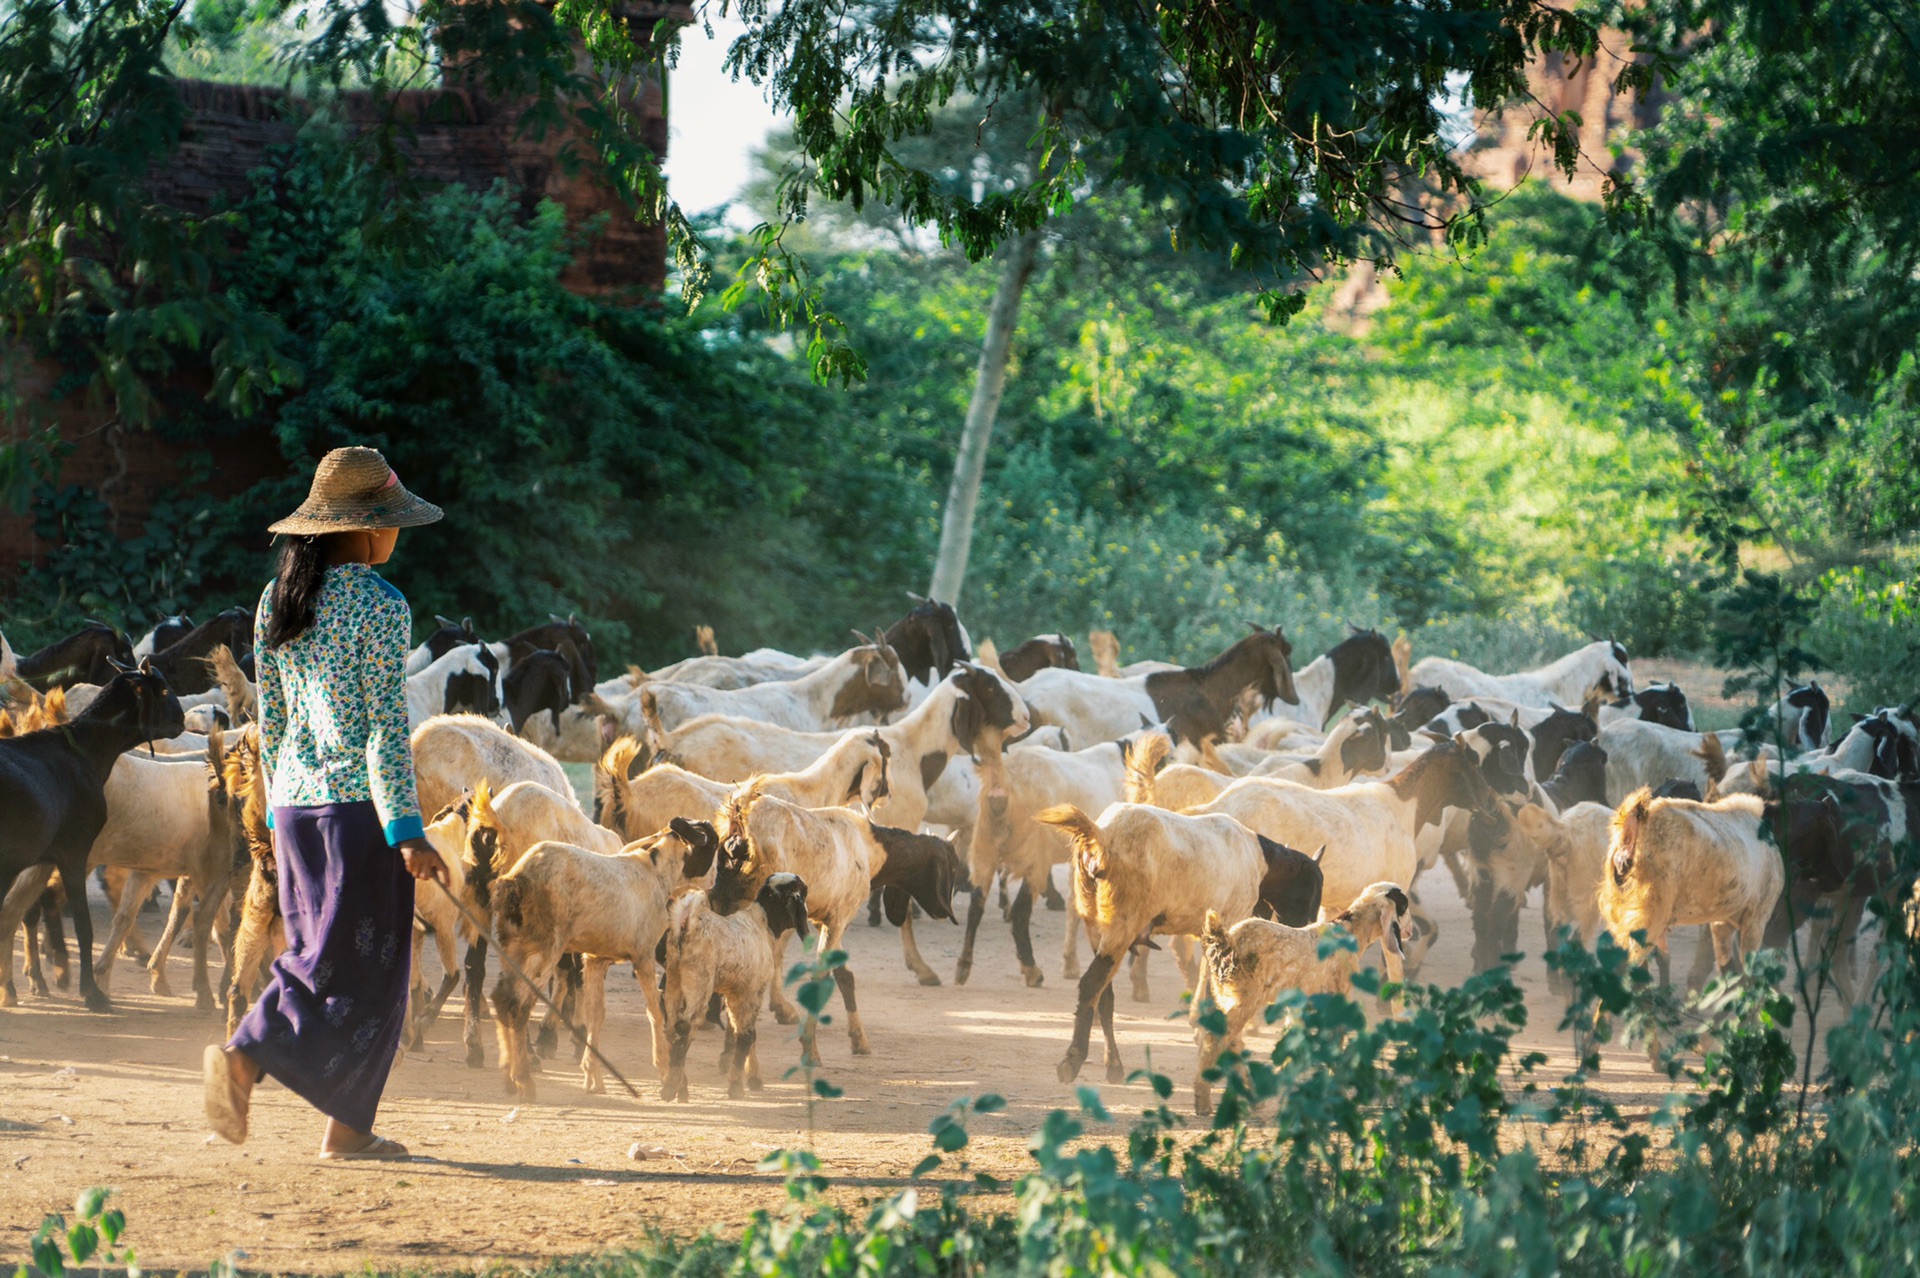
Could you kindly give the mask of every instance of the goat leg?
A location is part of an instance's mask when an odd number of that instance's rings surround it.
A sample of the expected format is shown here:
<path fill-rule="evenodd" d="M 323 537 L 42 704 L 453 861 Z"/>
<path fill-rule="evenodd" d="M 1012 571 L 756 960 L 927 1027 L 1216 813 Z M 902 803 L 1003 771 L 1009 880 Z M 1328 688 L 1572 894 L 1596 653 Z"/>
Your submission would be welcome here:
<path fill-rule="evenodd" d="M 849 1033 L 853 1054 L 857 1056 L 871 1055 L 871 1049 L 857 1007 L 854 977 L 846 965 L 834 969 L 834 978 L 840 992 L 848 1014 Z"/>
<path fill-rule="evenodd" d="M 488 940 L 481 936 L 469 945 L 464 964 L 465 996 L 465 1013 L 463 1027 L 463 1039 L 466 1052 L 466 1063 L 469 1068 L 484 1068 L 485 1058 L 480 1027 L 481 1018 L 485 1015 L 484 994 Z"/>
<path fill-rule="evenodd" d="M 1067 1052 L 1057 1066 L 1057 1076 L 1062 1083 L 1071 1083 L 1077 1078 L 1089 1052 L 1092 1023 L 1096 1008 L 1105 992 L 1109 991 L 1116 964 L 1116 958 L 1105 954 L 1096 954 L 1078 984 L 1073 1034 Z"/>
<path fill-rule="evenodd" d="M 93 923 L 87 906 L 86 861 L 90 847 L 83 847 L 61 858 L 59 867 L 63 880 L 67 885 L 76 946 L 79 952 L 80 964 L 79 990 L 88 1009 L 96 1013 L 107 1013 L 113 1010 L 111 1000 L 95 980 L 93 952 Z"/>
<path fill-rule="evenodd" d="M 908 968 L 916 977 L 920 986 L 935 987 L 941 984 L 940 978 L 925 961 L 919 950 L 913 927 L 914 909 L 910 906 L 900 928 L 904 961 Z"/>
<path fill-rule="evenodd" d="M 16 1006 L 18 1001 L 13 979 L 13 954 L 12 937 L 28 911 L 40 897 L 55 871 L 53 864 L 43 864 L 23 869 L 0 900 L 0 937 L 5 941 L 0 946 L 0 1007 L 8 1008 Z M 68 887 L 70 898 L 74 889 Z"/>
<path fill-rule="evenodd" d="M 1012 928 L 1017 958 L 1027 987 L 1040 987 L 1044 981 L 1044 975 L 1035 962 L 1030 931 L 1034 895 L 1030 884 L 1023 881 L 1013 901 L 1009 917 Z"/>
<path fill-rule="evenodd" d="M 970 976 L 974 958 L 975 939 L 985 911 L 986 892 L 977 886 L 969 890 L 969 903 L 962 949 L 956 964 L 954 979 L 955 986 L 962 986 L 966 984 Z"/>

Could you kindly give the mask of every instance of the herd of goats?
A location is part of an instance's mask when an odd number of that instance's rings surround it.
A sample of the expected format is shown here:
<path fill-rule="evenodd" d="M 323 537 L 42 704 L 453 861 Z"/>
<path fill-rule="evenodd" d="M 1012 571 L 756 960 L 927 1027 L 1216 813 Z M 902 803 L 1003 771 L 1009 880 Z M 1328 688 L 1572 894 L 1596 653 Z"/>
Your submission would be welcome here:
<path fill-rule="evenodd" d="M 1912 931 L 1914 881 L 1905 854 L 1920 822 L 1920 723 L 1897 707 L 1861 716 L 1831 745 L 1828 697 L 1816 683 L 1786 690 L 1760 731 L 1700 733 L 1677 685 L 1635 686 L 1623 646 L 1597 640 L 1540 669 L 1496 676 L 1360 628 L 1298 670 L 1282 629 L 1256 627 L 1204 666 L 1120 662 L 1112 633 L 1094 633 L 1092 674 L 1064 635 L 975 650 L 951 606 L 918 599 L 904 618 L 836 656 L 720 655 L 703 626 L 698 657 L 602 679 L 589 632 L 561 617 L 497 643 L 445 617 L 408 660 L 407 693 L 420 802 L 453 883 L 419 888 L 410 1040 L 415 1045 L 464 980 L 467 1063 L 482 1066 L 488 949 L 501 957 L 489 1003 L 508 1089 L 530 1100 L 539 1059 L 577 1019 L 586 1087 L 604 1090 L 605 977 L 614 964 L 631 964 L 644 994 L 663 1096 L 687 1099 L 686 1055 L 695 1028 L 718 1023 L 730 1096 L 761 1085 L 754 1028 L 763 1005 L 785 1024 L 801 1019 L 781 988 L 790 940 L 834 952 L 862 912 L 898 927 L 906 965 L 923 985 L 941 983 L 914 942 L 914 917 L 951 920 L 964 890 L 966 931 L 954 981 L 969 979 L 988 892 L 997 878 L 1021 978 L 1043 984 L 1029 929 L 1036 900 L 1068 912 L 1063 972 L 1078 983 L 1062 1081 L 1078 1076 L 1099 1021 L 1109 1080 L 1125 1077 L 1113 1026 L 1114 982 L 1123 960 L 1141 1000 L 1154 936 L 1172 937 L 1201 1049 L 1195 1108 L 1209 1108 L 1208 1071 L 1282 991 L 1339 992 L 1375 946 L 1390 981 L 1414 975 L 1441 934 L 1413 889 L 1422 871 L 1443 862 L 1470 910 L 1476 971 L 1516 949 L 1522 903 L 1543 886 L 1545 936 L 1610 934 L 1663 966 L 1673 928 L 1706 926 L 1722 969 L 1808 921 L 1844 998 L 1861 987 L 1853 943 L 1876 896 Z M 31 990 L 48 996 L 42 950 L 62 989 L 70 979 L 63 912 L 76 932 L 80 994 L 100 1012 L 117 952 L 146 960 L 155 992 L 166 993 L 167 954 L 189 936 L 198 1004 L 214 1008 L 208 946 L 221 945 L 228 1027 L 238 1020 L 283 940 L 254 709 L 251 616 L 235 608 L 204 624 L 170 617 L 138 642 L 99 623 L 26 656 L 0 641 L 0 886 L 0 1006 L 14 1006 L 13 935 L 22 930 Z M 869 1052 L 850 967 L 833 968 L 854 1054 Z M 96 961 L 86 896 L 96 872 L 113 914 Z M 150 949 L 136 924 L 171 882 L 165 933 Z M 593 811 L 584 811 L 560 762 L 593 765 Z M 431 987 L 417 958 L 431 939 L 445 975 Z M 537 996 L 552 1009 L 537 1033 L 529 1026 Z"/>

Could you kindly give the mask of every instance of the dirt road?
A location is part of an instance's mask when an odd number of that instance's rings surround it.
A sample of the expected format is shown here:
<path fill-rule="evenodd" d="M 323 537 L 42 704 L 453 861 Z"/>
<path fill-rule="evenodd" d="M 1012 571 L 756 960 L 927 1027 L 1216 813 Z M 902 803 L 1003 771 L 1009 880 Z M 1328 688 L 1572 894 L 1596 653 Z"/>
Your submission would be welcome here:
<path fill-rule="evenodd" d="M 959 929 L 921 922 L 920 944 L 948 985 L 922 989 L 902 967 L 896 932 L 857 925 L 848 943 L 874 1055 L 852 1058 L 841 1025 L 822 1030 L 826 1076 L 846 1095 L 808 1107 L 793 1032 L 762 1019 L 765 1094 L 730 1103 L 711 1072 L 719 1041 L 711 1030 L 695 1040 L 693 1104 L 663 1105 L 649 1086 L 644 1103 L 581 1092 L 575 1069 L 549 1061 L 537 1103 L 517 1106 L 503 1094 L 489 1027 L 486 1071 L 464 1066 L 456 1020 L 444 1017 L 427 1048 L 398 1066 L 380 1125 L 421 1157 L 405 1165 L 317 1163 L 317 1116 L 283 1089 L 267 1085 L 256 1096 L 253 1139 L 243 1148 L 211 1143 L 200 1115 L 199 1056 L 220 1025 L 185 999 L 151 997 L 136 966 L 120 967 L 114 1015 L 87 1015 L 69 994 L 0 1014 L 0 1258 L 18 1259 L 43 1213 L 68 1210 L 80 1187 L 112 1185 L 130 1220 L 130 1237 L 147 1269 L 199 1268 L 232 1251 L 248 1269 L 318 1273 L 382 1266 L 463 1267 L 606 1249 L 655 1227 L 691 1232 L 734 1229 L 754 1207 L 779 1201 L 779 1178 L 754 1168 L 774 1148 L 814 1148 L 828 1175 L 860 1192 L 886 1193 L 929 1151 L 927 1123 L 955 1098 L 992 1091 L 1008 1098 L 1006 1111 L 974 1122 L 973 1167 L 1009 1177 L 1027 1166 L 1026 1139 L 1050 1108 L 1073 1105 L 1073 1091 L 1053 1076 L 1070 1026 L 1072 986 L 1058 977 L 1064 915 L 1036 910 L 1036 939 L 1049 979 L 1039 990 L 1020 983 L 1007 928 L 990 907 L 974 977 L 966 987 L 951 986 Z M 1169 954 L 1155 954 L 1151 1005 L 1120 999 L 1120 1034 L 1129 1068 L 1151 1060 L 1185 1089 L 1196 1055 L 1178 1010 L 1181 986 Z M 609 1053 L 638 1082 L 650 1074 L 642 1000 L 624 968 L 611 980 Z M 1465 977 L 1468 921 L 1442 872 L 1420 884 L 1444 931 L 1422 977 L 1449 983 Z M 1521 968 L 1532 1021 L 1521 1042 L 1554 1055 L 1545 1076 L 1556 1079 L 1571 1063 L 1538 959 Z M 1602 1084 L 1634 1102 L 1657 1103 L 1656 1082 L 1639 1059 L 1624 1053 Z M 1081 1082 L 1099 1085 L 1119 1124 L 1138 1113 L 1146 1090 L 1103 1084 L 1098 1046 Z M 174 987 L 187 988 L 185 957 L 174 957 Z M 1531 909 L 1520 934 L 1538 936 Z"/>

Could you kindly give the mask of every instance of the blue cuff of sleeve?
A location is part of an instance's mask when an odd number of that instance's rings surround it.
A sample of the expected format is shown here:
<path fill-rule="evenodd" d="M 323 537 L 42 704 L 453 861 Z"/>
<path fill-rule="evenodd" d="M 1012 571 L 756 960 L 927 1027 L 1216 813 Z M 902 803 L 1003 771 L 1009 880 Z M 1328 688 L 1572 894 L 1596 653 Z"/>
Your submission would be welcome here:
<path fill-rule="evenodd" d="M 266 826 L 270 831 L 274 829 L 274 821 L 273 810 L 270 805 L 267 810 L 266 821 Z"/>
<path fill-rule="evenodd" d="M 387 822 L 384 828 L 386 840 L 390 846 L 397 846 L 405 840 L 424 837 L 424 825 L 421 817 L 417 813 Z"/>

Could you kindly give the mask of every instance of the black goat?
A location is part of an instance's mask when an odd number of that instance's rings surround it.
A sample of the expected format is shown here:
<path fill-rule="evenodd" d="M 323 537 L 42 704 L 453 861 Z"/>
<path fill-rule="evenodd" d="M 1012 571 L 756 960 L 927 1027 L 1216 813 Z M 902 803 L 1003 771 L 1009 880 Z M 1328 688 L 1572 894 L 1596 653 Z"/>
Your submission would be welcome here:
<path fill-rule="evenodd" d="M 134 661 L 131 641 L 124 633 L 104 623 L 95 621 L 88 623 L 80 630 L 30 654 L 17 657 L 17 676 L 40 692 L 80 683 L 104 684 L 114 676 L 116 662 L 129 667 Z"/>
<path fill-rule="evenodd" d="M 253 645 L 253 614 L 245 608 L 234 607 L 220 613 L 152 657 L 153 668 L 164 676 L 170 688 L 179 695 L 192 695 L 206 692 L 216 686 L 206 660 L 216 647 L 224 645 L 235 655 L 236 661 L 251 653 Z"/>
<path fill-rule="evenodd" d="M 523 735 L 525 724 L 543 710 L 551 713 L 556 735 L 560 728 L 560 715 L 573 703 L 575 696 L 571 681 L 571 664 L 564 655 L 549 649 L 538 649 L 513 659 L 504 680 L 503 697 L 513 732 Z"/>
<path fill-rule="evenodd" d="M 0 741 L 0 811 L 8 815 L 0 825 L 0 882 L 10 883 L 23 872 L 43 864 L 56 867 L 67 887 L 80 961 L 80 991 L 91 1011 L 110 1011 L 110 1001 L 93 979 L 92 924 L 86 901 L 87 860 L 107 816 L 104 785 L 119 754 L 144 742 L 173 737 L 184 730 L 184 716 L 178 698 L 148 660 L 139 665 L 116 673 L 86 712 L 67 724 Z M 0 934 L 10 938 L 37 891 L 0 920 Z M 0 1006 L 14 1006 L 17 996 L 10 979 L 0 990 Z"/>

